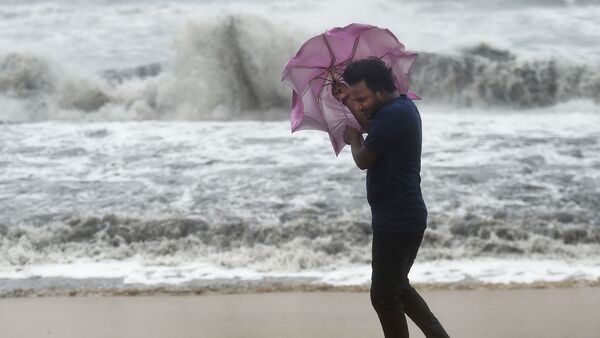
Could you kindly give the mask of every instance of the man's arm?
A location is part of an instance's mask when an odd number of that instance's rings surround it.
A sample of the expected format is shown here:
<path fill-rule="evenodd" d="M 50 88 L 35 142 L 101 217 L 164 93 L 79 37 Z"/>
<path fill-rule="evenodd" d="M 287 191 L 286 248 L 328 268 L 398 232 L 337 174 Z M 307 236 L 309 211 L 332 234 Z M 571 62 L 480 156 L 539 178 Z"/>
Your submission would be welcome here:
<path fill-rule="evenodd" d="M 361 133 L 355 129 L 350 127 L 346 127 L 344 134 L 344 140 L 346 143 L 351 145 L 351 150 L 353 158 L 357 166 L 362 170 L 370 168 L 375 162 L 378 156 L 363 145 L 363 141 Z"/>

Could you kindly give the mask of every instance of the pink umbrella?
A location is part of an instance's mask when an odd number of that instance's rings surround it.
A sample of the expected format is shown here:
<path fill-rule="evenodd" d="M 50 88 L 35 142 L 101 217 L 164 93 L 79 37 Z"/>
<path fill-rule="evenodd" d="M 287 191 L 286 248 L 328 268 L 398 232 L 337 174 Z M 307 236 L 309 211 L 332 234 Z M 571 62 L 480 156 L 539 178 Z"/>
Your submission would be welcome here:
<path fill-rule="evenodd" d="M 288 61 L 283 72 L 282 81 L 292 88 L 291 128 L 292 132 L 309 129 L 327 131 L 334 150 L 337 156 L 345 145 L 343 141 L 343 131 L 347 125 L 359 130 L 360 126 L 348 108 L 336 99 L 332 94 L 331 86 L 335 86 L 342 82 L 342 75 L 345 68 L 352 60 L 373 57 L 379 58 L 391 67 L 394 73 L 396 86 L 400 94 L 407 94 L 410 99 L 421 99 L 416 95 L 408 90 L 408 74 L 416 58 L 416 53 L 405 51 L 404 46 L 389 30 L 370 25 L 354 23 L 342 28 L 336 27 L 310 39 L 303 44 L 295 56 Z"/>

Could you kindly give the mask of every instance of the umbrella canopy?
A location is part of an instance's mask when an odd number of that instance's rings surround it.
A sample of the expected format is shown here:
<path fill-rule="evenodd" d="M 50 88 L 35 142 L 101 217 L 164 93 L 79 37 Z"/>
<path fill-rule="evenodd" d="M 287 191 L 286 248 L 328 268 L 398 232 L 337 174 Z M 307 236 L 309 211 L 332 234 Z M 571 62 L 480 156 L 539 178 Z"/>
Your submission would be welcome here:
<path fill-rule="evenodd" d="M 289 60 L 283 71 L 282 81 L 292 88 L 291 132 L 308 129 L 321 130 L 328 133 L 337 156 L 345 145 L 343 141 L 343 131 L 347 125 L 360 131 L 360 126 L 348 108 L 333 96 L 331 87 L 340 84 L 345 67 L 354 60 L 372 57 L 377 57 L 391 67 L 395 77 L 395 84 L 400 94 L 406 94 L 413 99 L 420 99 L 408 89 L 408 74 L 418 54 L 405 51 L 404 46 L 389 30 L 370 25 L 353 23 L 345 27 L 336 27 L 310 39 L 302 45 L 296 55 Z"/>

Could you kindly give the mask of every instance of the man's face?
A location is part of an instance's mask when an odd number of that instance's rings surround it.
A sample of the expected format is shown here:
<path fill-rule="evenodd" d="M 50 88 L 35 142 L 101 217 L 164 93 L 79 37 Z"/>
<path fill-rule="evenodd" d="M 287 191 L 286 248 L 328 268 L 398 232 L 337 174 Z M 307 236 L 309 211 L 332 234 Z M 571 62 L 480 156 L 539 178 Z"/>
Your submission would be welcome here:
<path fill-rule="evenodd" d="M 369 89 L 363 80 L 349 87 L 349 97 L 355 109 L 356 109 L 363 113 L 368 118 L 372 118 L 375 113 L 377 112 L 380 107 L 382 100 L 381 93 L 375 93 Z"/>

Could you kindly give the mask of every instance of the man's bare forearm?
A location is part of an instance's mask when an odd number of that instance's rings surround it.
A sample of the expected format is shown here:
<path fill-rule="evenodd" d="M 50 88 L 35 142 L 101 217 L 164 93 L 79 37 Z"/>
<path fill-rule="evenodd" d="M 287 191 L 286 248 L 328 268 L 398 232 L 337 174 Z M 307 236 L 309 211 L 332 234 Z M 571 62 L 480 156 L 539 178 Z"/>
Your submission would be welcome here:
<path fill-rule="evenodd" d="M 357 136 L 352 138 L 351 143 L 351 152 L 354 160 L 357 165 L 360 169 L 360 160 L 358 155 L 363 142 L 362 137 L 363 136 Z"/>
<path fill-rule="evenodd" d="M 356 134 L 356 136 L 352 138 L 351 143 L 351 151 L 355 164 L 362 170 L 366 169 L 365 165 L 362 163 L 362 159 L 360 155 L 360 153 L 362 146 L 363 142 L 363 138 L 360 134 Z"/>

